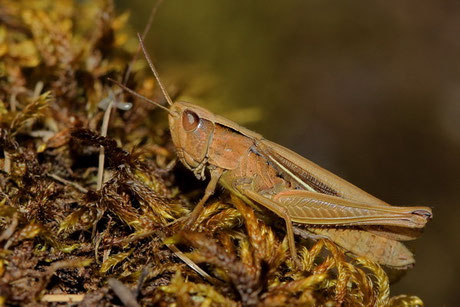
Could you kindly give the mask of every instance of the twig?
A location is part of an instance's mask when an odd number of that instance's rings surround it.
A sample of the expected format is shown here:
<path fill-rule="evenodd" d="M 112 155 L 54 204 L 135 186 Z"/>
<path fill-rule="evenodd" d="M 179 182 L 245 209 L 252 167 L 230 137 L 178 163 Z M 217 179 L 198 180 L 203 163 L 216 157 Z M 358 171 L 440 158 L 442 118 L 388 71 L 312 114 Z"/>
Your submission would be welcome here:
<path fill-rule="evenodd" d="M 105 152 L 103 147 L 100 148 L 99 157 L 98 171 L 97 182 L 97 190 L 100 190 L 102 187 L 104 172 Z M 142 38 L 145 38 L 150 29 L 154 19 L 156 12 L 163 1 L 164 0 L 158 0 L 153 7 L 151 12 L 147 23 L 142 34 Z M 101 130 L 101 135 L 105 137 L 107 134 L 108 126 L 111 112 L 114 102 L 112 99 L 105 113 Z M 136 62 L 141 50 L 141 46 L 138 46 L 136 53 L 128 66 L 128 67 L 123 79 L 123 85 L 127 83 L 133 64 Z"/>
<path fill-rule="evenodd" d="M 130 307 L 140 307 L 140 306 L 135 297 L 132 291 L 126 287 L 123 283 L 116 279 L 112 278 L 111 277 L 108 281 L 109 285 L 118 297 L 123 303 L 125 306 Z"/>
<path fill-rule="evenodd" d="M 85 188 L 78 184 L 78 183 L 67 180 L 62 178 L 55 174 L 48 174 L 48 176 L 64 184 L 66 184 L 70 185 L 74 187 L 78 190 L 83 193 L 87 193 L 88 191 L 89 190 Z"/>
<path fill-rule="evenodd" d="M 136 298 L 140 295 L 141 291 L 142 288 L 146 279 L 147 279 L 148 275 L 151 270 L 149 267 L 144 267 L 142 270 L 141 275 L 140 275 L 138 280 L 138 284 L 135 290 L 134 294 Z"/>
<path fill-rule="evenodd" d="M 97 190 L 99 191 L 102 187 L 104 172 L 105 152 L 104 147 L 100 146 L 99 159 L 98 169 L 97 184 Z M 114 104 L 114 100 L 112 99 L 109 104 L 104 114 L 103 121 L 101 129 L 101 135 L 104 137 L 108 136 L 107 135 L 108 127 L 112 108 Z"/>
<path fill-rule="evenodd" d="M 85 294 L 46 294 L 48 295 L 44 295 L 41 299 L 42 302 L 52 302 L 71 303 L 77 303 L 83 301 Z"/>

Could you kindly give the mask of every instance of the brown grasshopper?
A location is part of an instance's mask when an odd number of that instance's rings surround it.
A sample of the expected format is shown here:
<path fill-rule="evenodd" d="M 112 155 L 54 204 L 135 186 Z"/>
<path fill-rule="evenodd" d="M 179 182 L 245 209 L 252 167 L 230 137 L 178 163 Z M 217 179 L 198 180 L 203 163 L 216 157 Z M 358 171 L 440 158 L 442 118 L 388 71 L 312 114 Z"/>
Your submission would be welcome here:
<path fill-rule="evenodd" d="M 169 127 L 179 160 L 201 180 L 205 179 L 205 171 L 209 170 L 210 180 L 202 198 L 186 221 L 186 225 L 190 226 L 196 221 L 209 197 L 213 194 L 218 183 L 255 208 L 265 207 L 283 219 L 286 225 L 289 248 L 293 260 L 297 260 L 293 223 L 304 225 L 309 232 L 328 238 L 354 254 L 367 257 L 381 264 L 397 268 L 406 268 L 415 262 L 412 253 L 399 241 L 414 239 L 432 216 L 431 208 L 425 207 L 402 207 L 392 206 L 362 190 L 305 158 L 282 146 L 267 140 L 260 135 L 203 108 L 187 102 L 173 102 L 161 82 L 157 72 L 146 50 L 141 37 L 139 35 L 140 44 L 146 58 L 169 105 L 167 108 L 138 94 L 114 81 L 127 91 L 162 108 L 169 113 Z"/>

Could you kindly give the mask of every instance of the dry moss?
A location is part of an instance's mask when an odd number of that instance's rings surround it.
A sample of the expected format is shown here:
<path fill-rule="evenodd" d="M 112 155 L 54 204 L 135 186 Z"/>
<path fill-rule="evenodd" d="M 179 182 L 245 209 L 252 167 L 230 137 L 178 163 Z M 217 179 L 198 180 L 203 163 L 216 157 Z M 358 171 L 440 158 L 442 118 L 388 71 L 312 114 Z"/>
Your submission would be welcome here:
<path fill-rule="evenodd" d="M 390 298 L 388 277 L 380 266 L 364 258 L 347 259 L 339 248 L 328 241 L 321 240 L 308 247 L 299 247 L 302 266 L 298 270 L 289 258 L 283 230 L 259 219 L 251 208 L 238 199 L 223 193 L 205 209 L 193 231 L 185 233 L 173 222 L 189 213 L 193 203 L 190 194 L 184 194 L 178 186 L 177 174 L 170 166 L 174 153 L 164 122 L 153 120 L 160 111 L 151 106 L 125 95 L 107 81 L 107 77 L 121 79 L 137 47 L 132 34 L 124 29 L 128 14 L 116 15 L 111 1 L 3 0 L 0 5 L 0 224 L 0 303 L 11 305 L 44 304 L 53 299 L 62 302 L 74 300 L 83 305 L 170 305 L 236 306 L 247 305 L 274 306 L 298 305 L 307 306 L 332 306 L 342 304 L 352 306 L 414 306 L 423 304 L 416 296 L 401 296 Z M 127 85 L 145 95 L 153 97 L 154 81 L 140 60 L 132 68 L 133 74 Z M 129 111 L 116 109 L 109 126 L 109 137 L 102 137 L 99 133 L 104 111 L 97 107 L 112 100 L 116 102 L 131 101 L 134 105 Z M 185 264 L 165 243 L 176 243 L 189 259 L 200 265 L 214 278 L 212 283 Z M 105 148 L 106 179 L 101 189 L 96 189 L 99 147 Z"/>

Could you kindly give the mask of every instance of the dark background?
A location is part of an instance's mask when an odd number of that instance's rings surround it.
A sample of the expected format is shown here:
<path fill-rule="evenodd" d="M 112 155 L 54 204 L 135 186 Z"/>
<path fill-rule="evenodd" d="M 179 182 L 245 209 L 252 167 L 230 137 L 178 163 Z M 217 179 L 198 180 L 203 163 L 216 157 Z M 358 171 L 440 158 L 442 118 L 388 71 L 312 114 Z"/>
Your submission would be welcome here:
<path fill-rule="evenodd" d="M 401 281 L 392 286 L 392 296 L 400 293 L 420 295 L 427 306 L 460 306 L 460 297 L 458 281 L 460 254 L 458 231 L 460 171 L 460 2 L 423 0 L 391 1 L 291 0 L 287 1 L 207 0 L 166 0 L 159 10 L 147 43 L 163 78 L 172 92 L 181 91 L 187 99 L 228 117 L 303 155 L 389 203 L 400 205 L 427 205 L 433 207 L 434 217 L 422 237 L 410 245 L 416 252 L 417 264 Z M 132 11 L 130 22 L 137 31 L 142 31 L 154 1 L 120 0 L 116 2 L 121 11 Z"/>

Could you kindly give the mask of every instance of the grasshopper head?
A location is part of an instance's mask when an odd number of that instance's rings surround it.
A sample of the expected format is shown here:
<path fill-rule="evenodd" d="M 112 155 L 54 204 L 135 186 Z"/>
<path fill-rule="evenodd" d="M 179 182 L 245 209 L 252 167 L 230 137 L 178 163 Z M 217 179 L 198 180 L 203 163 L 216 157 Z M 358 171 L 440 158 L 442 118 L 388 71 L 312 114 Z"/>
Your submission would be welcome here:
<path fill-rule="evenodd" d="M 177 154 L 182 163 L 188 168 L 194 172 L 196 176 L 200 179 L 204 178 L 204 170 L 206 162 L 206 155 L 208 150 L 208 146 L 212 138 L 214 126 L 212 119 L 213 114 L 206 110 L 190 103 L 182 102 L 174 102 L 170 108 L 171 112 L 169 116 L 169 124 L 173 142 L 176 148 Z"/>
<path fill-rule="evenodd" d="M 209 111 L 186 102 L 173 102 L 170 96 L 161 81 L 158 73 L 144 45 L 142 36 L 138 32 L 138 37 L 141 48 L 163 94 L 170 107 L 168 108 L 139 94 L 136 93 L 120 83 L 113 80 L 111 80 L 127 91 L 163 109 L 169 113 L 169 124 L 172 137 L 179 158 L 186 167 L 193 171 L 196 177 L 200 179 L 204 179 L 204 172 L 206 164 L 206 154 L 208 150 L 208 145 L 213 135 L 214 127 L 212 120 L 213 116 Z"/>

